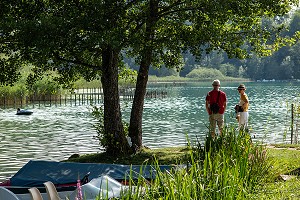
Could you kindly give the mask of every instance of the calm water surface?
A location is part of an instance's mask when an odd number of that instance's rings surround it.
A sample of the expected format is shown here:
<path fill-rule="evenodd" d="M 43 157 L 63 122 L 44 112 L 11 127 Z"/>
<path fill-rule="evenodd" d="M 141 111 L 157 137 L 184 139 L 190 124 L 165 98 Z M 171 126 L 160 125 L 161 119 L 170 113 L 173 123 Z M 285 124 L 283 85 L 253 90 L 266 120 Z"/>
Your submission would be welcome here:
<path fill-rule="evenodd" d="M 23 116 L 15 115 L 16 109 L 13 108 L 1 109 L 0 118 L 0 181 L 12 175 L 26 163 L 31 159 L 40 160 L 52 160 L 59 161 L 67 158 L 74 153 L 80 154 L 102 152 L 97 140 L 93 138 L 97 134 L 93 127 L 95 122 L 90 113 L 91 108 L 87 105 L 74 106 L 74 102 L 72 105 L 43 106 L 31 105 L 27 107 L 34 112 L 32 116 Z M 143 144 L 151 148 L 174 146 L 181 146 L 186 144 L 186 134 L 193 142 L 197 138 L 202 142 L 207 132 L 208 116 L 205 110 L 205 97 L 208 91 L 212 89 L 211 83 L 195 83 L 191 84 L 176 85 L 170 84 L 150 85 L 149 89 L 161 90 L 169 92 L 167 98 L 161 98 L 145 99 L 143 122 Z M 267 143 L 280 143 L 290 141 L 289 137 L 290 111 L 288 111 L 288 103 L 298 100 L 300 92 L 300 83 L 246 83 L 247 88 L 246 93 L 248 94 L 250 102 L 249 119 L 252 135 L 255 135 L 255 140 Z M 236 89 L 239 83 L 223 83 L 221 89 L 226 92 L 228 99 L 228 107 L 225 116 L 227 124 L 236 125 L 233 108 L 240 98 Z M 131 106 L 131 102 L 123 103 L 123 118 L 128 121 Z M 287 137 L 284 136 L 287 131 Z"/>

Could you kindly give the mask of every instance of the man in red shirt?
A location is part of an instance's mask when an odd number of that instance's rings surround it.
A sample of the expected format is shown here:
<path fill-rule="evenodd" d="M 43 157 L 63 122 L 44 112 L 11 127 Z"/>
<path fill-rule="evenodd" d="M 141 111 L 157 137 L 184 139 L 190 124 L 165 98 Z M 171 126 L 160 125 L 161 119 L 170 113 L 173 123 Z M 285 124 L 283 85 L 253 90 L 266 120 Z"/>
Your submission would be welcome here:
<path fill-rule="evenodd" d="M 206 100 L 206 108 L 207 112 L 209 115 L 209 121 L 210 123 L 209 130 L 212 137 L 215 138 L 215 134 L 216 124 L 218 125 L 219 132 L 221 137 L 223 127 L 224 125 L 224 113 L 226 109 L 227 103 L 227 98 L 225 92 L 219 90 L 220 86 L 220 81 L 218 80 L 214 80 L 212 84 L 213 88 L 214 89 L 207 93 Z"/>

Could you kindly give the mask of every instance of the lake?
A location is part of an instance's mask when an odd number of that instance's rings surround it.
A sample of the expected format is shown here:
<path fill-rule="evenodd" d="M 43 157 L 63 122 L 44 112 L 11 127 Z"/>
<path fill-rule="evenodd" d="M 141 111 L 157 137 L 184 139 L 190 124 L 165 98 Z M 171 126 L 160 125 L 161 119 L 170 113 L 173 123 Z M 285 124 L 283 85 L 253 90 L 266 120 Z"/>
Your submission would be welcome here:
<path fill-rule="evenodd" d="M 30 160 L 51 160 L 60 161 L 75 153 L 83 154 L 101 152 L 98 141 L 94 138 L 97 134 L 93 127 L 95 121 L 90 113 L 91 107 L 87 105 L 76 106 L 72 104 L 47 106 L 43 105 L 28 105 L 27 108 L 33 111 L 33 115 L 27 116 L 15 115 L 17 109 L 13 108 L 1 109 L 0 118 L 0 181 L 12 175 Z M 145 100 L 143 120 L 143 144 L 151 148 L 155 148 L 175 146 L 183 146 L 187 144 L 186 136 L 193 142 L 197 139 L 202 143 L 208 131 L 208 116 L 205 109 L 205 97 L 208 91 L 212 89 L 211 82 L 173 84 L 172 83 L 154 84 L 149 85 L 149 90 L 159 90 L 168 92 L 166 98 L 150 98 Z M 291 115 L 289 110 L 291 102 L 297 102 L 300 92 L 300 82 L 286 83 L 270 82 L 266 83 L 250 82 L 246 84 L 248 97 L 250 101 L 249 115 L 249 124 L 254 141 L 261 141 L 265 143 L 290 143 L 290 127 Z M 237 89 L 239 83 L 223 82 L 220 89 L 226 92 L 228 100 L 227 110 L 225 116 L 226 124 L 236 126 L 233 107 L 239 100 Z M 128 122 L 131 106 L 131 101 L 121 101 L 123 118 Z"/>

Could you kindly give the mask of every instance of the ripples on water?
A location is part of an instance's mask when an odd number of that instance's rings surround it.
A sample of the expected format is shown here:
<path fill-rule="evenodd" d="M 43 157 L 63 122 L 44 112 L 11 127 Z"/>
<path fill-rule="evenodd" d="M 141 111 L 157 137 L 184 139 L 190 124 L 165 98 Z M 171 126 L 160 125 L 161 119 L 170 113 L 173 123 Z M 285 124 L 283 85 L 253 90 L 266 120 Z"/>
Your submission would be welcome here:
<path fill-rule="evenodd" d="M 63 106 L 59 107 L 54 106 L 50 107 L 35 107 L 29 109 L 34 112 L 31 116 L 19 115 L 15 115 L 17 109 L 5 109 L 1 111 L 0 118 L 1 123 L 0 130 L 0 179 L 15 173 L 17 170 L 31 159 L 52 160 L 60 161 L 61 160 L 66 159 L 71 155 L 75 153 L 81 154 L 95 152 L 99 151 L 98 141 L 92 138 L 97 134 L 92 127 L 92 118 L 87 107 L 86 106 L 70 107 Z"/>
<path fill-rule="evenodd" d="M 31 159 L 42 160 L 52 160 L 59 161 L 67 158 L 71 155 L 75 153 L 83 154 L 100 152 L 101 150 L 96 139 L 92 138 L 97 135 L 92 125 L 95 122 L 90 113 L 90 107 L 86 105 L 77 106 L 65 105 L 48 107 L 44 106 L 30 105 L 27 107 L 34 112 L 31 116 L 23 116 L 15 115 L 17 109 L 2 109 L 0 115 L 0 180 L 12 175 L 21 167 Z M 212 89 L 211 83 L 195 83 L 187 85 L 177 86 L 163 85 L 163 87 L 155 85 L 149 88 L 151 89 L 168 91 L 167 98 L 146 99 L 144 107 L 143 124 L 143 144 L 151 148 L 186 145 L 188 136 L 191 141 L 196 141 L 196 137 L 202 143 L 207 133 L 208 120 L 208 116 L 205 109 L 205 97 L 208 91 Z M 288 130 L 290 119 L 286 103 L 296 99 L 299 94 L 299 83 L 295 84 L 281 83 L 246 83 L 247 88 L 246 92 L 250 100 L 250 118 L 249 120 L 252 131 L 257 136 L 254 140 L 268 143 L 285 142 L 283 133 Z M 239 95 L 236 89 L 239 83 L 223 83 L 221 89 L 227 93 L 228 102 L 228 106 L 225 117 L 227 124 L 236 125 L 233 108 L 239 99 Z M 128 122 L 131 107 L 130 102 L 122 109 L 123 117 Z"/>
<path fill-rule="evenodd" d="M 165 99 L 149 99 L 145 101 L 144 120 L 144 126 L 143 141 L 151 147 L 156 147 L 186 145 L 186 134 L 191 141 L 196 141 L 197 137 L 200 142 L 203 142 L 208 130 L 208 116 L 205 107 L 205 98 L 208 91 L 212 89 L 211 83 L 194 83 L 188 85 L 189 87 L 182 86 L 172 87 L 166 84 L 164 89 L 168 91 L 168 97 Z M 246 83 L 247 88 L 246 93 L 248 94 L 250 102 L 249 115 L 250 113 L 249 122 L 252 135 L 256 137 L 252 140 L 259 141 L 266 143 L 274 143 L 290 141 L 289 139 L 290 113 L 287 106 L 289 102 L 297 101 L 299 94 L 299 87 L 300 83 Z M 237 124 L 233 107 L 239 100 L 239 95 L 237 91 L 237 87 L 240 83 L 223 83 L 221 89 L 227 93 L 228 100 L 227 109 L 225 115 L 226 124 L 236 126 Z M 286 139 L 284 135 L 285 131 L 287 134 Z"/>

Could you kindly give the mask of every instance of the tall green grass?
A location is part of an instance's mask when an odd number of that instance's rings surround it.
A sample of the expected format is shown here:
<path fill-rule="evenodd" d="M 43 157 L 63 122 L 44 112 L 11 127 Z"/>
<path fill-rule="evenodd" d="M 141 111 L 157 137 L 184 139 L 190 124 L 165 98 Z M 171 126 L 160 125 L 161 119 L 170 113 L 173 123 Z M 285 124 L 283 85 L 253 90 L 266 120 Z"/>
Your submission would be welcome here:
<path fill-rule="evenodd" d="M 135 191 L 124 194 L 120 199 L 178 199 L 247 199 L 256 194 L 258 188 L 270 178 L 269 169 L 271 166 L 267 159 L 266 151 L 263 146 L 252 143 L 251 139 L 248 133 L 244 132 L 239 132 L 230 127 L 224 130 L 223 136 L 215 139 L 208 137 L 203 145 L 200 144 L 190 145 L 189 162 L 185 168 L 180 168 L 172 170 L 168 172 L 162 172 L 157 168 L 156 178 L 150 183 L 141 177 L 137 183 L 131 182 L 130 186 L 135 186 Z"/>

